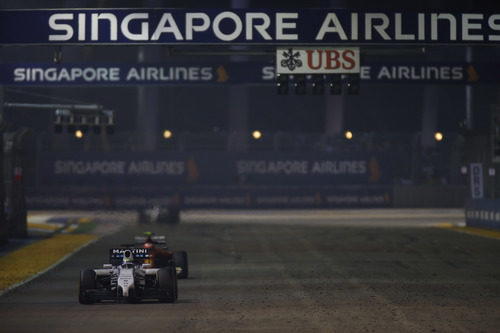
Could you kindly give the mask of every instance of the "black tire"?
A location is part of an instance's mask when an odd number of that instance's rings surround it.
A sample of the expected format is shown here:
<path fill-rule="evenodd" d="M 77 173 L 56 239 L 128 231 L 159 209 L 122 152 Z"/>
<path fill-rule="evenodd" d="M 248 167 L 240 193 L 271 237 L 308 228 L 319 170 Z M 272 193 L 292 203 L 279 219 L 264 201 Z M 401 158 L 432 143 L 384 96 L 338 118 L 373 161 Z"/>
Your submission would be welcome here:
<path fill-rule="evenodd" d="M 92 269 L 87 269 L 80 272 L 79 291 L 79 302 L 82 304 L 91 304 L 96 301 L 90 297 L 86 292 L 88 290 L 96 289 L 96 276 L 95 271 L 91 270 Z"/>
<path fill-rule="evenodd" d="M 179 279 L 184 279 L 188 278 L 189 273 L 188 264 L 188 257 L 186 252 L 184 251 L 177 251 L 175 252 L 174 253 L 174 259 L 175 265 L 176 267 L 180 267 L 182 270 L 180 274 L 178 276 Z"/>
<path fill-rule="evenodd" d="M 174 297 L 176 301 L 178 298 L 178 279 L 175 266 L 173 265 L 171 265 L 171 270 L 172 278 L 174 282 Z"/>
<path fill-rule="evenodd" d="M 158 252 L 154 257 L 154 267 L 159 268 L 168 266 L 172 265 L 172 260 L 171 256 Z"/>
<path fill-rule="evenodd" d="M 138 223 L 139 225 L 151 223 L 150 218 L 146 212 L 146 210 L 144 209 L 138 209 Z"/>
<path fill-rule="evenodd" d="M 171 303 L 177 301 L 177 277 L 175 271 L 175 267 L 171 266 L 166 267 L 158 269 L 157 276 L 158 288 L 162 294 L 159 298 L 161 302 L 167 302 Z"/>
<path fill-rule="evenodd" d="M 178 207 L 174 206 L 168 208 L 168 218 L 167 222 L 170 224 L 179 224 L 180 220 L 180 210 Z"/>

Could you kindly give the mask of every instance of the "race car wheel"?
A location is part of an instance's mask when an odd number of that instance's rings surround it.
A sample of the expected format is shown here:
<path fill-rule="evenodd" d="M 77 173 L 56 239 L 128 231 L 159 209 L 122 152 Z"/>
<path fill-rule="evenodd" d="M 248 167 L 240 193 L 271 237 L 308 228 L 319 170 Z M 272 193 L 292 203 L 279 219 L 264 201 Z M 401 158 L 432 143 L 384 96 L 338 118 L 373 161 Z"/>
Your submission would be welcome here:
<path fill-rule="evenodd" d="M 178 298 L 178 279 L 175 267 L 173 264 L 171 267 L 172 280 L 173 278 L 174 284 L 174 295 L 176 301 Z"/>
<path fill-rule="evenodd" d="M 164 267 L 158 270 L 157 275 L 158 288 L 160 289 L 163 294 L 159 301 L 168 302 L 175 302 L 177 299 L 177 278 L 175 270 L 175 267 L 171 266 L 167 266 L 169 267 Z"/>
<path fill-rule="evenodd" d="M 94 271 L 90 269 L 85 270 L 81 271 L 80 275 L 79 288 L 79 302 L 82 304 L 90 304 L 94 303 L 94 300 L 87 294 L 87 290 L 97 289 L 96 288 L 96 275 Z"/>
<path fill-rule="evenodd" d="M 184 279 L 188 278 L 188 272 L 189 274 L 188 267 L 188 257 L 186 252 L 184 251 L 176 251 L 174 254 L 175 267 L 179 267 L 183 270 L 178 274 L 178 279 Z"/>

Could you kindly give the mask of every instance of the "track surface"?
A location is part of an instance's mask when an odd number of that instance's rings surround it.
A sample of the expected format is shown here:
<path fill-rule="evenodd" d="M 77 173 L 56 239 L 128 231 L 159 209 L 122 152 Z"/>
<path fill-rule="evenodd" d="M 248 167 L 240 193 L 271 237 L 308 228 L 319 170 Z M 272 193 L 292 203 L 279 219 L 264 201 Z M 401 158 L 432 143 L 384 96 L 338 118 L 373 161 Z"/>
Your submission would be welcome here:
<path fill-rule="evenodd" d="M 77 303 L 77 290 L 79 270 L 106 262 L 108 248 L 130 240 L 133 235 L 143 232 L 145 227 L 127 226 L 116 234 L 106 236 L 96 243 L 84 249 L 53 270 L 0 298 L 1 332 L 135 332 L 145 330 L 155 332 L 223 332 L 246 331 L 281 332 L 498 332 L 500 327 L 500 241 L 424 226 L 387 226 L 371 227 L 359 222 L 354 228 L 343 225 L 323 225 L 307 226 L 307 215 L 302 223 L 278 223 L 274 225 L 229 222 L 217 223 L 189 221 L 176 226 L 154 226 L 146 228 L 167 236 L 171 248 L 188 250 L 191 279 L 179 281 L 179 301 L 175 304 L 163 304 L 152 302 L 137 304 L 104 303 L 86 306 Z"/>

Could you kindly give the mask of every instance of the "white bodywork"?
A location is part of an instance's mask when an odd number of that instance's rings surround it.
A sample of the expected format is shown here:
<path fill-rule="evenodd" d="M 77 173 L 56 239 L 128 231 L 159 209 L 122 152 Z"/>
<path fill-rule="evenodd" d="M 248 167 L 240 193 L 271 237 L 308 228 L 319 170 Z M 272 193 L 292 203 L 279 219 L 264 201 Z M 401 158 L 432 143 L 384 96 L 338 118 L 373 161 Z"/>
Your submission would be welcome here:
<path fill-rule="evenodd" d="M 134 281 L 134 269 L 132 268 L 119 268 L 118 283 L 118 287 L 121 288 L 124 297 L 128 297 L 130 293 L 130 290 L 133 290 L 135 286 Z"/>
<path fill-rule="evenodd" d="M 129 268 L 125 268 L 120 266 L 117 266 L 113 268 L 106 268 L 110 266 L 106 264 L 103 269 L 94 269 L 96 276 L 106 276 L 117 275 L 117 287 L 122 289 L 122 297 L 127 297 L 131 295 L 131 291 L 135 289 L 135 276 L 139 275 L 143 277 L 147 275 L 156 275 L 159 269 L 157 268 L 148 268 L 151 266 L 149 264 L 145 264 L 142 266 L 137 266 Z M 138 283 L 144 283 L 144 279 L 140 279 Z"/>

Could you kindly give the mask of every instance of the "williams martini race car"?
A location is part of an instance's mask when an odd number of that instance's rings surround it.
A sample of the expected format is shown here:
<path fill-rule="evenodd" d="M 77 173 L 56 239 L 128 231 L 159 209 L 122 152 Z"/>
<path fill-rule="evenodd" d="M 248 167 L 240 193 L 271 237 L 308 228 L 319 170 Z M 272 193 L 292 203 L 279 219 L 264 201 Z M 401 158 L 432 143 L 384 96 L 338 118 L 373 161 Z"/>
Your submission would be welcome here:
<path fill-rule="evenodd" d="M 175 251 L 169 250 L 166 246 L 166 240 L 165 236 L 158 236 L 154 235 L 150 232 L 145 232 L 143 236 L 134 236 L 134 244 L 123 244 L 123 246 L 131 246 L 137 248 L 141 247 L 150 250 L 151 256 L 145 260 L 145 263 L 151 264 L 153 268 L 159 268 L 167 266 L 170 262 L 174 261 L 178 279 L 184 279 L 188 278 L 189 271 L 188 266 L 188 257 L 186 251 Z"/>
<path fill-rule="evenodd" d="M 81 271 L 79 285 L 79 302 L 82 304 L 91 304 L 98 301 L 105 300 L 123 300 L 134 303 L 146 299 L 156 299 L 163 302 L 175 302 L 177 299 L 177 276 L 174 264 L 171 260 L 164 266 L 160 268 L 152 268 L 150 264 L 144 262 L 152 257 L 149 249 L 141 248 L 114 248 L 110 250 L 110 264 L 104 264 L 102 268 L 94 269 L 88 269 Z"/>

